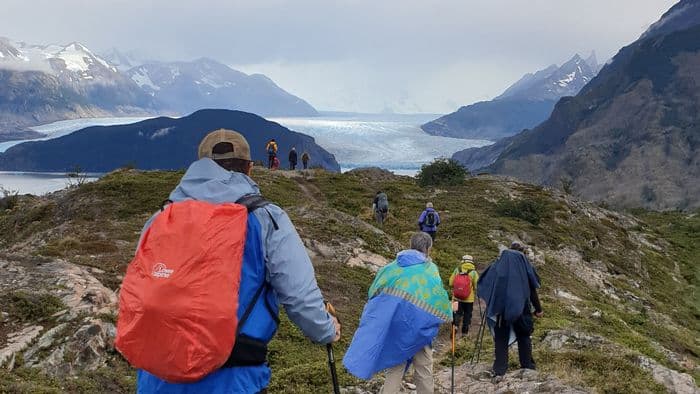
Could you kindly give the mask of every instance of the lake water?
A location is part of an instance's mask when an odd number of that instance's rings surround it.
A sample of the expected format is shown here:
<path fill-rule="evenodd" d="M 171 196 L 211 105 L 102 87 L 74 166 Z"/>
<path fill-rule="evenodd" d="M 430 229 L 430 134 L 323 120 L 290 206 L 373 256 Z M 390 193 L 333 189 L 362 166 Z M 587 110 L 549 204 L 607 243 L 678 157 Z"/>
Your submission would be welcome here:
<path fill-rule="evenodd" d="M 17 192 L 20 194 L 29 194 L 40 195 L 66 188 L 71 184 L 71 181 L 65 173 L 44 173 L 22 172 L 8 172 L 0 171 L 0 198 L 3 197 L 3 189 L 12 192 Z M 97 179 L 97 175 L 93 174 L 85 179 L 87 181 L 93 181 Z"/>
<path fill-rule="evenodd" d="M 437 157 L 449 157 L 457 151 L 472 147 L 487 145 L 492 142 L 483 140 L 467 140 L 433 136 L 426 134 L 420 129 L 420 125 L 437 117 L 437 115 L 391 115 L 326 113 L 319 117 L 307 118 L 276 118 L 270 119 L 291 129 L 314 137 L 317 143 L 335 155 L 343 171 L 358 167 L 375 166 L 387 169 L 399 175 L 415 175 L 422 165 L 431 161 Z M 68 179 L 65 174 L 48 173 L 0 172 L 0 187 L 21 193 L 42 194 L 65 188 L 68 184 Z M 47 135 L 40 140 L 56 138 L 86 127 L 97 125 L 111 125 L 137 122 L 147 118 L 95 118 L 61 121 L 32 128 Z M 24 141 L 0 142 L 0 152 L 4 152 L 8 148 Z M 283 153 L 290 147 L 281 147 Z"/>

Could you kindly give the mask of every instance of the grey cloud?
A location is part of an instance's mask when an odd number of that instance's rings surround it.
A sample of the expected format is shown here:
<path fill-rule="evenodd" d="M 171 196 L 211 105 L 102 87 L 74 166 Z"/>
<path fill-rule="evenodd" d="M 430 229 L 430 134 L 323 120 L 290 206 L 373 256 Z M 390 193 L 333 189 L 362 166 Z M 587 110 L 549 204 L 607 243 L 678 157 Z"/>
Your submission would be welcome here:
<path fill-rule="evenodd" d="M 114 47 L 138 50 L 163 59 L 189 59 L 206 56 L 249 69 L 258 65 L 260 71 L 271 70 L 269 77 L 320 107 L 340 105 L 348 100 L 360 104 L 364 101 L 377 103 L 360 109 L 382 111 L 381 103 L 413 100 L 415 107 L 427 111 L 449 111 L 448 102 L 464 103 L 493 95 L 522 74 L 555 63 L 561 63 L 576 52 L 597 51 L 601 60 L 610 57 L 623 45 L 632 41 L 673 4 L 675 0 L 590 0 L 585 2 L 564 0 L 440 0 L 338 0 L 301 0 L 297 1 L 265 0 L 232 1 L 218 0 L 181 1 L 175 0 L 3 0 L 4 12 L 0 14 L 1 35 L 36 42 L 61 42 L 80 41 L 97 51 Z M 305 81 L 298 80 L 291 72 L 305 68 L 322 69 L 326 64 L 333 79 L 313 74 Z M 430 80 L 438 84 L 433 88 L 425 85 Z M 343 91 L 354 97 L 338 97 Z M 424 89 L 432 89 L 428 94 L 419 94 Z M 348 81 L 336 80 L 346 74 Z M 357 68 L 342 70 L 343 65 Z"/>

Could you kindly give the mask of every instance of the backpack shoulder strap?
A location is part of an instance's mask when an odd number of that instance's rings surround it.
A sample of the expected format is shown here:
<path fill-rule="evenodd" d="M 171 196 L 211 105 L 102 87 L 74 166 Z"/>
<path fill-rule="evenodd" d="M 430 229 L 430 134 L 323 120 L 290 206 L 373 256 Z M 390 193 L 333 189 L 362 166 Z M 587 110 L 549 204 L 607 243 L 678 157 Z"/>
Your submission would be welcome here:
<path fill-rule="evenodd" d="M 236 203 L 244 206 L 247 208 L 249 213 L 268 205 L 272 204 L 259 194 L 249 194 L 245 195 L 236 201 Z"/>
<path fill-rule="evenodd" d="M 245 195 L 235 202 L 244 206 L 248 209 L 248 213 L 254 212 L 256 210 L 261 208 L 265 208 L 266 206 L 271 204 L 271 202 L 267 200 L 259 194 L 248 194 L 250 195 Z M 272 223 L 275 230 L 279 230 L 279 227 L 269 210 L 265 209 Z"/>

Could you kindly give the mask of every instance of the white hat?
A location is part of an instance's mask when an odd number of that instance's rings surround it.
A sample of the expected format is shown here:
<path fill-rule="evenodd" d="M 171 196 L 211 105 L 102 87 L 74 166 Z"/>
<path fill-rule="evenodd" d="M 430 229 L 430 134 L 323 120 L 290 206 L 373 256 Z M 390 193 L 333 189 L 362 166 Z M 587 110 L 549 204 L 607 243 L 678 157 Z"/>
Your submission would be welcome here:
<path fill-rule="evenodd" d="M 470 255 L 465 255 L 463 256 L 462 257 L 462 261 L 465 262 L 473 262 L 473 257 Z"/>

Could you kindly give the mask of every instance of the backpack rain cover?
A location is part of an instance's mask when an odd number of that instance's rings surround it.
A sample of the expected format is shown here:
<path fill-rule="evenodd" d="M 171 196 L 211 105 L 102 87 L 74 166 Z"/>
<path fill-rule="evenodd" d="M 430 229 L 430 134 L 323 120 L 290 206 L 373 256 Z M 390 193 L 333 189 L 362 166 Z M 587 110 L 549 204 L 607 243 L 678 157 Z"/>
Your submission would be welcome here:
<path fill-rule="evenodd" d="M 180 383 L 197 381 L 222 366 L 228 358 L 234 345 L 238 321 L 237 316 L 239 290 L 248 214 L 246 207 L 236 204 L 213 204 L 201 201 L 188 200 L 169 204 L 154 220 L 143 236 L 135 257 L 129 265 L 119 295 L 119 313 L 115 346 L 133 367 L 145 370 L 169 382 Z"/>

